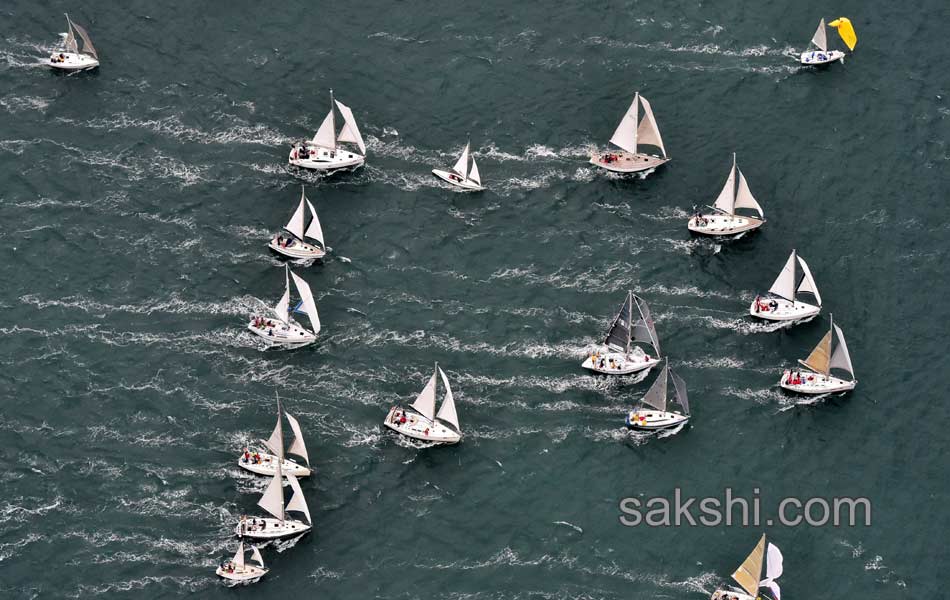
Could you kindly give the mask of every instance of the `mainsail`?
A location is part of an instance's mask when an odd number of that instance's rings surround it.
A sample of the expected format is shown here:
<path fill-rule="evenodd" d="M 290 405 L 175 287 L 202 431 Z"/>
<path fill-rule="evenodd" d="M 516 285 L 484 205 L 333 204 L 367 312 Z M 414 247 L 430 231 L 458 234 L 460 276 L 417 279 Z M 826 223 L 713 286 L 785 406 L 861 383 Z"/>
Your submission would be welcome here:
<path fill-rule="evenodd" d="M 458 160 L 452 168 L 454 171 L 464 179 L 468 177 L 468 165 L 470 150 L 470 143 L 466 143 L 466 144 Z"/>
<path fill-rule="evenodd" d="M 667 378 L 669 371 L 668 365 L 664 365 L 663 369 L 653 384 L 642 398 L 643 403 L 647 404 L 661 411 L 666 411 L 667 397 Z"/>
<path fill-rule="evenodd" d="M 822 18 L 816 31 L 811 41 L 819 48 L 823 51 L 827 51 L 827 40 L 826 27 L 824 18 Z"/>
<path fill-rule="evenodd" d="M 67 23 L 67 34 L 64 40 L 64 45 L 67 52 L 78 53 L 78 43 L 73 30 L 73 24 L 66 13 Z"/>
<path fill-rule="evenodd" d="M 624 349 L 625 352 L 629 352 L 631 336 L 632 293 L 628 292 L 628 296 L 622 305 L 620 310 L 609 329 L 604 343 L 609 347 Z"/>
<path fill-rule="evenodd" d="M 289 265 L 285 269 L 285 292 L 275 307 L 274 312 L 279 320 L 285 323 L 288 321 L 288 314 L 290 294 L 289 277 Z"/>
<path fill-rule="evenodd" d="M 435 412 L 436 390 L 436 375 L 435 371 L 428 382 L 411 406 L 414 409 L 430 421 L 434 419 Z"/>
<path fill-rule="evenodd" d="M 752 194 L 744 176 L 737 166 L 735 153 L 732 167 L 724 185 L 714 204 L 715 208 L 726 214 L 734 215 L 737 208 L 747 208 L 756 210 L 762 218 L 765 214 Z"/>
<path fill-rule="evenodd" d="M 610 139 L 610 143 L 614 144 L 622 149 L 634 154 L 638 153 L 638 144 L 651 145 L 658 147 L 661 151 L 663 156 L 667 157 L 662 140 L 650 103 L 637 92 L 633 101 Z M 642 121 L 639 118 L 639 107 L 642 103 L 644 114 Z"/>
<path fill-rule="evenodd" d="M 331 108 L 321 125 L 312 139 L 312 144 L 332 150 L 336 148 L 335 121 L 335 116 L 332 98 L 332 89 L 331 92 Z"/>
<path fill-rule="evenodd" d="M 753 598 L 757 597 L 762 570 L 766 539 L 765 534 L 763 534 L 758 543 L 752 552 L 732 575 L 733 579 Z"/>
<path fill-rule="evenodd" d="M 451 425 L 456 431 L 460 431 L 460 428 L 452 391 L 447 376 L 441 368 L 437 368 L 445 389 L 445 396 L 436 418 Z"/>
<path fill-rule="evenodd" d="M 237 551 L 232 559 L 237 571 L 242 571 L 245 566 L 245 554 L 243 542 L 242 540 L 239 544 Z"/>
<path fill-rule="evenodd" d="M 284 501 L 282 485 L 283 477 L 279 459 L 277 462 L 277 471 L 271 482 L 264 493 L 259 500 L 258 505 L 270 514 L 281 521 L 285 519 L 284 510 Z"/>
<path fill-rule="evenodd" d="M 319 334 L 321 325 L 313 296 L 309 286 L 304 280 L 288 269 L 294 281 L 297 290 L 301 297 L 305 312 L 310 321 L 313 334 Z"/>
<path fill-rule="evenodd" d="M 300 202 L 298 207 L 289 221 L 284 228 L 298 239 L 303 240 L 304 236 L 305 208 L 305 202 L 306 200 L 304 191 L 302 187 L 302 192 Z"/>

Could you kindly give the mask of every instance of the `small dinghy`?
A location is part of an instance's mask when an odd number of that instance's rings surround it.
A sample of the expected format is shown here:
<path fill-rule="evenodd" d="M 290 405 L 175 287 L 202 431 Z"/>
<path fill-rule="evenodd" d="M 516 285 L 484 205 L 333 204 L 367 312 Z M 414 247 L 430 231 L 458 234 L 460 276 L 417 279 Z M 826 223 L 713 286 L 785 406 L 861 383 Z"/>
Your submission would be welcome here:
<path fill-rule="evenodd" d="M 285 475 L 293 492 L 290 502 L 285 505 L 283 489 L 283 473 L 279 463 L 277 463 L 276 473 L 259 501 L 258 505 L 274 517 L 251 517 L 242 515 L 235 528 L 235 534 L 240 537 L 245 537 L 258 540 L 275 540 L 297 536 L 308 532 L 312 527 L 312 522 L 307 504 L 297 479 L 292 475 Z M 301 512 L 307 521 L 289 518 L 288 511 Z"/>
<path fill-rule="evenodd" d="M 610 143 L 620 148 L 622 152 L 597 152 L 591 155 L 590 163 L 610 171 L 620 173 L 636 173 L 653 169 L 669 161 L 650 103 L 638 93 L 611 138 Z M 663 156 L 640 152 L 639 147 L 643 145 L 649 145 L 659 148 Z M 643 119 L 639 119 L 639 108 L 642 104 L 643 110 Z"/>
<path fill-rule="evenodd" d="M 254 315 L 246 328 L 252 332 L 274 346 L 300 347 L 314 342 L 321 329 L 321 325 L 312 293 L 308 284 L 285 266 L 285 292 L 276 306 L 272 310 L 272 314 Z M 291 318 L 289 305 L 290 297 L 290 280 L 291 276 L 301 299 L 294 312 L 301 313 L 309 318 L 312 330 L 306 329 Z"/>
<path fill-rule="evenodd" d="M 251 546 L 252 552 L 251 560 L 257 562 L 258 565 L 250 564 L 245 561 L 245 550 L 243 540 L 239 542 L 238 551 L 231 560 L 220 565 L 216 570 L 217 575 L 227 580 L 238 583 L 246 583 L 255 582 L 268 573 L 269 569 L 265 568 L 261 554 L 256 546 Z"/>
<path fill-rule="evenodd" d="M 50 67 L 63 71 L 72 71 L 89 70 L 99 66 L 98 54 L 84 28 L 72 22 L 67 13 L 67 31 L 61 48 L 53 52 L 49 60 Z M 79 48 L 79 40 L 82 40 L 82 49 Z"/>
<path fill-rule="evenodd" d="M 828 49 L 827 35 L 825 22 L 823 17 L 811 41 L 818 48 L 814 50 L 807 50 L 801 54 L 800 61 L 801 65 L 814 66 L 826 65 L 839 60 L 843 62 L 846 54 L 842 51 Z M 855 32 L 849 19 L 842 17 L 831 22 L 828 26 L 836 28 L 841 38 L 852 52 L 857 41 Z"/>
<path fill-rule="evenodd" d="M 484 190 L 481 181 L 479 172 L 474 157 L 470 152 L 470 142 L 467 142 L 460 157 L 450 171 L 435 169 L 431 170 L 434 175 L 452 185 L 464 190 L 471 191 L 479 191 Z M 467 166 L 471 158 L 471 167 Z"/>
<path fill-rule="evenodd" d="M 278 397 L 278 417 L 276 426 L 269 439 L 260 441 L 268 451 L 256 451 L 252 454 L 247 448 L 238 460 L 238 466 L 252 473 L 269 476 L 276 475 L 277 468 L 276 463 L 280 459 L 282 472 L 299 478 L 311 475 L 308 455 L 299 423 L 292 415 L 283 411 L 281 403 Z M 286 450 L 286 454 L 293 454 L 303 459 L 303 465 L 286 458 L 283 446 L 282 416 L 286 418 L 294 434 L 294 440 Z"/>
<path fill-rule="evenodd" d="M 628 295 L 608 330 L 604 342 L 606 350 L 593 352 L 582 364 L 583 368 L 606 375 L 626 375 L 649 369 L 660 362 L 660 351 L 658 338 L 648 305 L 644 300 L 628 291 Z M 656 356 L 649 355 L 639 346 L 631 345 L 634 341 L 652 346 Z"/>
<path fill-rule="evenodd" d="M 687 226 L 690 231 L 699 234 L 711 236 L 731 236 L 744 233 L 756 229 L 765 223 L 763 211 L 751 192 L 744 176 L 737 166 L 735 152 L 733 158 L 733 164 L 724 186 L 713 206 L 713 214 L 705 215 L 699 212 L 689 219 Z M 759 218 L 735 214 L 738 208 L 752 209 L 758 213 Z"/>
<path fill-rule="evenodd" d="M 780 385 L 783 389 L 798 393 L 810 395 L 844 392 L 854 389 L 857 382 L 854 376 L 853 367 L 843 333 L 839 327 L 833 323 L 832 316 L 830 329 L 806 359 L 798 361 L 808 371 L 786 369 L 783 373 Z M 850 379 L 831 376 L 831 369 L 839 369 L 849 375 Z"/>
<path fill-rule="evenodd" d="M 291 149 L 288 162 L 293 166 L 325 172 L 358 167 L 364 164 L 366 148 L 355 119 L 350 108 L 340 102 L 333 99 L 333 93 L 330 89 L 331 108 L 312 140 L 296 143 Z M 335 112 L 338 108 L 343 117 L 345 123 L 337 134 L 335 125 Z M 355 144 L 359 148 L 359 152 L 342 148 L 341 143 Z"/>
<path fill-rule="evenodd" d="M 771 600 L 780 600 L 780 588 L 776 580 L 783 574 L 783 556 L 778 547 L 771 543 L 766 546 L 766 537 L 764 533 L 753 551 L 732 575 L 733 579 L 740 585 L 741 589 L 718 589 L 711 595 L 711 600 L 760 600 L 769 598 L 758 595 L 760 588 L 768 589 Z M 762 579 L 763 563 L 765 563 L 766 578 Z"/>
<path fill-rule="evenodd" d="M 677 375 L 665 364 L 657 379 L 643 397 L 640 406 L 629 412 L 626 418 L 626 424 L 628 428 L 640 431 L 657 431 L 674 428 L 688 422 L 690 415 L 686 386 L 683 380 Z M 672 381 L 674 389 L 675 403 L 679 405 L 679 409 L 672 409 L 668 400 L 668 379 Z"/>
<path fill-rule="evenodd" d="M 772 321 L 793 321 L 815 316 L 820 312 L 822 301 L 814 280 L 806 262 L 793 249 L 783 269 L 769 290 L 769 294 L 756 296 L 749 310 L 751 316 Z M 798 301 L 797 293 L 809 293 L 814 296 L 815 304 Z"/>
<path fill-rule="evenodd" d="M 313 205 L 305 195 L 305 191 L 302 185 L 302 192 L 299 205 L 288 223 L 284 226 L 284 230 L 292 235 L 285 237 L 277 233 L 268 244 L 268 248 L 281 255 L 293 259 L 320 259 L 324 257 L 326 252 L 322 228 Z M 311 220 L 305 230 L 306 217 L 305 212 L 308 208 Z M 308 238 L 316 243 L 308 243 Z"/>
<path fill-rule="evenodd" d="M 455 444 L 461 440 L 461 432 L 451 387 L 444 371 L 436 364 L 434 373 L 420 394 L 409 408 L 394 406 L 389 412 L 383 424 L 400 434 L 419 441 L 441 444 Z M 437 377 L 441 377 L 445 390 L 445 395 L 438 412 L 435 412 L 437 389 Z"/>

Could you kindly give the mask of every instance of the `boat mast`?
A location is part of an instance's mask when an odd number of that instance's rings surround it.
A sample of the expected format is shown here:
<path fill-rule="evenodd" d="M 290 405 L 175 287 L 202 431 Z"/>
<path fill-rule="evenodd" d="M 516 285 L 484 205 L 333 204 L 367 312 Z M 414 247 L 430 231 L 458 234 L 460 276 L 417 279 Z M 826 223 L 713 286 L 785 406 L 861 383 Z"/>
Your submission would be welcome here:
<path fill-rule="evenodd" d="M 437 400 L 438 394 L 437 395 L 438 383 L 438 373 L 439 369 L 437 360 L 434 363 L 434 370 L 433 379 L 435 383 L 433 389 L 434 400 Z M 433 417 L 432 424 L 434 428 L 436 421 L 435 415 L 437 411 L 435 411 L 435 401 L 433 404 Z"/>
<path fill-rule="evenodd" d="M 281 515 L 281 524 L 283 524 L 286 516 L 285 509 L 284 495 L 282 487 L 283 483 L 283 477 L 281 465 L 283 461 L 284 452 L 282 426 L 282 407 L 278 395 L 277 399 L 278 413 L 278 450 L 276 474 L 281 487 L 280 497 L 281 507 L 280 513 Z"/>
<path fill-rule="evenodd" d="M 630 352 L 631 345 L 632 331 L 632 313 L 633 295 L 631 290 L 628 290 L 628 311 L 627 334 L 626 344 L 625 351 L 625 356 L 629 356 Z M 639 305 L 638 308 L 639 311 Z"/>
<path fill-rule="evenodd" d="M 333 149 L 336 150 L 337 146 L 337 136 L 335 128 L 335 107 L 332 87 L 330 90 L 330 100 L 331 108 L 330 112 L 331 124 L 331 130 L 333 137 Z"/>
<path fill-rule="evenodd" d="M 634 154 L 638 154 L 638 148 L 637 144 L 638 140 L 639 127 L 640 117 L 639 119 L 640 103 L 640 96 L 638 90 L 635 95 L 635 99 L 634 103 L 635 107 L 635 118 L 633 146 L 634 146 Z"/>

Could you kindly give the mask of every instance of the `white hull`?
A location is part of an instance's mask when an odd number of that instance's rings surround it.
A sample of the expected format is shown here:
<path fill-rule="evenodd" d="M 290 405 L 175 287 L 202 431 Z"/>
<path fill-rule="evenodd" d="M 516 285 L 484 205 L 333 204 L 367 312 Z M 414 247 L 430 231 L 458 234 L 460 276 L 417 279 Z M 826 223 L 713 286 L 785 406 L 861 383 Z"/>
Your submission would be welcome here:
<path fill-rule="evenodd" d="M 757 599 L 743 592 L 731 590 L 724 590 L 720 589 L 713 593 L 710 600 L 757 600 Z"/>
<path fill-rule="evenodd" d="M 749 314 L 754 317 L 772 321 L 794 321 L 814 316 L 820 313 L 820 306 L 816 306 L 801 302 L 792 302 L 781 298 L 771 297 L 767 297 L 760 301 L 760 306 L 757 306 L 755 299 L 750 306 Z M 773 309 L 763 305 L 767 305 L 773 301 L 778 305 Z"/>
<path fill-rule="evenodd" d="M 222 565 L 217 568 L 216 574 L 224 579 L 235 582 L 251 582 L 256 581 L 268 573 L 269 569 L 259 567 L 251 565 L 245 565 L 242 570 L 232 566 Z"/>
<path fill-rule="evenodd" d="M 636 173 L 659 167 L 671 159 L 658 156 L 641 153 L 634 154 L 624 151 L 615 151 L 617 152 L 596 153 L 591 155 L 590 164 L 597 166 L 609 171 L 620 173 Z"/>
<path fill-rule="evenodd" d="M 64 71 L 71 71 L 86 70 L 96 68 L 100 64 L 98 60 L 89 55 L 78 53 L 56 52 L 51 55 L 48 63 L 51 68 Z"/>
<path fill-rule="evenodd" d="M 713 214 L 715 215 L 704 215 L 700 218 L 694 217 L 690 218 L 687 225 L 689 231 L 702 235 L 715 236 L 731 236 L 756 229 L 765 223 L 762 219 L 733 215 Z"/>
<path fill-rule="evenodd" d="M 238 464 L 239 467 L 253 473 L 272 477 L 276 475 L 276 456 L 268 453 L 259 452 L 260 458 L 260 462 L 256 462 L 252 453 L 250 460 L 246 460 L 243 455 L 239 457 Z M 299 479 L 310 475 L 312 470 L 289 459 L 285 459 L 281 464 L 281 469 L 284 475 L 290 474 Z"/>
<path fill-rule="evenodd" d="M 651 368 L 660 363 L 659 359 L 645 354 L 638 346 L 627 356 L 622 352 L 608 352 L 596 354 L 596 362 L 594 355 L 590 356 L 582 363 L 582 367 L 594 372 L 607 375 L 627 375 L 643 371 Z"/>
<path fill-rule="evenodd" d="M 291 150 L 288 160 L 289 165 L 319 171 L 331 171 L 341 169 L 354 168 L 364 165 L 365 157 L 357 153 L 339 149 L 333 150 L 316 146 L 308 146 L 305 152 L 301 152 L 298 146 L 294 146 Z"/>
<path fill-rule="evenodd" d="M 420 441 L 443 444 L 455 444 L 461 440 L 461 434 L 437 420 L 433 422 L 413 411 L 409 411 L 397 406 L 390 410 L 384 422 L 385 426 L 400 434 Z M 405 417 L 405 422 L 401 421 Z"/>
<path fill-rule="evenodd" d="M 688 421 L 690 417 L 679 413 L 659 411 L 655 409 L 647 408 L 641 408 L 629 412 L 626 418 L 626 423 L 628 428 L 641 431 L 658 431 L 673 428 L 683 424 Z"/>
<path fill-rule="evenodd" d="M 839 378 L 806 371 L 799 371 L 785 370 L 780 381 L 780 386 L 784 389 L 795 393 L 815 395 L 852 391 L 856 386 L 856 380 L 846 380 Z M 791 377 L 792 373 L 801 373 L 797 383 Z"/>
<path fill-rule="evenodd" d="M 835 50 L 831 51 L 814 50 L 803 52 L 800 57 L 800 64 L 810 66 L 817 66 L 829 64 L 838 61 L 843 61 L 845 54 L 844 52 Z"/>
<path fill-rule="evenodd" d="M 295 347 L 304 346 L 314 342 L 317 338 L 313 333 L 299 326 L 292 324 L 288 325 L 274 319 L 269 319 L 265 318 L 266 324 L 260 327 L 256 326 L 253 319 L 248 324 L 247 329 L 264 340 L 273 345 L 281 345 L 291 347 Z"/>
<path fill-rule="evenodd" d="M 268 247 L 273 251 L 283 256 L 294 259 L 320 259 L 324 257 L 327 252 L 319 247 L 297 240 L 291 238 L 290 242 L 287 246 L 278 244 L 276 237 L 268 243 Z"/>
<path fill-rule="evenodd" d="M 485 188 L 471 179 L 463 179 L 454 172 L 436 169 L 432 169 L 432 173 L 439 178 L 448 183 L 454 186 L 467 191 L 481 191 Z"/>
<path fill-rule="evenodd" d="M 296 536 L 309 532 L 312 527 L 305 522 L 291 519 L 287 519 L 282 522 L 276 518 L 268 517 L 266 518 L 251 518 L 237 524 L 234 531 L 236 536 L 256 540 L 276 540 Z"/>

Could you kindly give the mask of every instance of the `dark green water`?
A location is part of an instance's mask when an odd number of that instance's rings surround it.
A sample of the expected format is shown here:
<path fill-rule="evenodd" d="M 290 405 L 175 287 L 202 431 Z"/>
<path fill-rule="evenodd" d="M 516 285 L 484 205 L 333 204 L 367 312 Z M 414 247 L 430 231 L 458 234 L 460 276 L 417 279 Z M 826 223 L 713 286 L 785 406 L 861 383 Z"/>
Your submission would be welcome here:
<path fill-rule="evenodd" d="M 85 5 L 15 1 L 0 6 L 0 235 L 3 321 L 0 506 L 0 596 L 7 598 L 317 597 L 403 599 L 706 598 L 736 567 L 764 528 L 785 553 L 784 598 L 940 598 L 947 557 L 946 309 L 949 10 L 945 3 L 843 2 L 832 15 L 825 3 L 438 3 L 233 3 L 216 7 L 134 1 Z M 283 275 L 263 244 L 290 214 L 302 179 L 285 167 L 289 140 L 312 135 L 325 113 L 328 87 L 355 111 L 370 149 L 366 168 L 325 180 L 304 176 L 333 251 L 326 263 L 300 271 L 314 289 L 324 327 L 318 345 L 295 352 L 261 351 L 242 327 L 258 300 L 276 302 Z M 284 551 L 262 550 L 272 572 L 255 587 L 228 590 L 212 573 L 233 550 L 232 523 L 253 508 L 266 481 L 242 475 L 233 461 L 243 444 L 270 432 L 275 390 L 301 420 L 317 475 L 302 482 L 315 522 L 314 532 Z M 691 427 L 666 440 L 629 438 L 622 417 L 649 384 L 590 378 L 578 367 L 629 287 L 651 302 L 665 351 L 689 385 L 694 415 Z M 868 496 L 874 504 L 872 527 L 624 528 L 618 522 L 620 498 L 671 494 L 677 484 L 692 495 L 761 491 L 765 508 L 786 496 Z M 380 427 L 388 407 L 417 394 L 437 359 L 453 379 L 465 440 L 456 448 L 419 450 L 400 445 Z M 645 179 L 618 180 L 587 168 L 586 147 L 606 142 L 636 89 L 650 99 L 673 162 Z M 808 352 L 826 330 L 831 311 L 847 336 L 860 385 L 854 393 L 813 406 L 794 406 L 776 385 L 780 370 Z M 761 332 L 742 316 L 754 294 L 770 284 L 793 246 L 808 260 L 826 302 L 821 318 L 787 331 Z M 722 247 L 689 238 L 684 222 L 691 206 L 715 199 L 734 152 L 769 220 L 762 232 Z M 851 16 L 860 40 L 854 57 L 822 71 L 799 70 L 791 54 L 802 49 L 821 17 Z M 64 28 L 63 10 L 88 28 L 104 62 L 98 72 L 63 78 L 35 65 Z M 428 169 L 450 165 L 469 131 L 488 193 L 454 194 L 438 185 Z"/>

